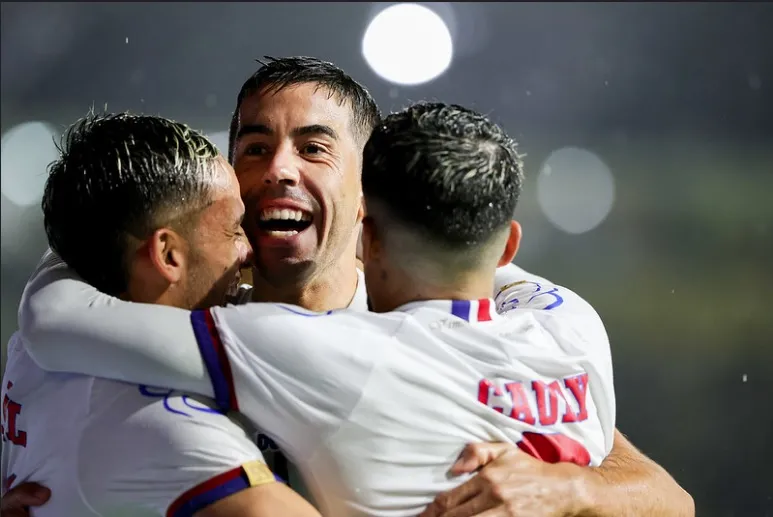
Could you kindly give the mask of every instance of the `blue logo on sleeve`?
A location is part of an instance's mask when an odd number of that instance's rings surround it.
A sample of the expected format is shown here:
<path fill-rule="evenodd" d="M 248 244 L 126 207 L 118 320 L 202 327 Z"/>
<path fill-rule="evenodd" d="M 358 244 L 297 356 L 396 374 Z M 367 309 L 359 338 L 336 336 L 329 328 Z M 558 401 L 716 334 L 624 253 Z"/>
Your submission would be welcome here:
<path fill-rule="evenodd" d="M 163 405 L 166 411 L 186 417 L 193 418 L 192 414 L 185 411 L 187 409 L 202 413 L 226 414 L 225 412 L 218 409 L 211 408 L 194 399 L 188 395 L 184 394 L 181 395 L 174 390 L 167 388 L 154 387 L 145 385 L 139 385 L 139 393 L 143 396 L 148 398 L 163 399 Z M 178 407 L 172 407 L 173 405 Z"/>

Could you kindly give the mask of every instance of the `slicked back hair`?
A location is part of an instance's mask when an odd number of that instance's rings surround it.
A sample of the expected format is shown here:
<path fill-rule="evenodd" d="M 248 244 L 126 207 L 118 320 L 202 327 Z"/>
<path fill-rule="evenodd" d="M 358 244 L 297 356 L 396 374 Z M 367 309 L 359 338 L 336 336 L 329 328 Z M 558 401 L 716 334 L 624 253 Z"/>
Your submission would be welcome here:
<path fill-rule="evenodd" d="M 348 103 L 352 116 L 351 124 L 356 137 L 364 143 L 380 119 L 380 111 L 376 103 L 366 88 L 352 78 L 334 64 L 312 57 L 294 57 L 276 58 L 265 56 L 263 61 L 258 61 L 262 66 L 245 81 L 238 95 L 229 133 L 229 162 L 233 165 L 235 146 L 239 122 L 239 110 L 245 98 L 257 92 L 276 93 L 287 87 L 305 84 L 314 84 L 326 90 L 340 101 Z"/>
<path fill-rule="evenodd" d="M 45 229 L 51 248 L 86 281 L 106 293 L 117 296 L 126 291 L 128 280 L 127 257 L 131 238 L 141 242 L 159 228 L 169 226 L 183 231 L 190 226 L 192 215 L 209 204 L 211 194 L 208 179 L 213 178 L 218 150 L 204 135 L 182 124 L 156 116 L 132 115 L 127 113 L 107 114 L 90 114 L 69 127 L 59 145 L 60 157 L 50 165 L 42 202 Z"/>
<path fill-rule="evenodd" d="M 381 207 L 398 223 L 440 249 L 457 254 L 471 253 L 473 260 L 477 249 L 508 228 L 522 188 L 523 166 L 516 144 L 503 129 L 483 115 L 460 106 L 440 103 L 419 103 L 386 117 L 374 130 L 364 149 L 362 185 L 367 209 Z"/>

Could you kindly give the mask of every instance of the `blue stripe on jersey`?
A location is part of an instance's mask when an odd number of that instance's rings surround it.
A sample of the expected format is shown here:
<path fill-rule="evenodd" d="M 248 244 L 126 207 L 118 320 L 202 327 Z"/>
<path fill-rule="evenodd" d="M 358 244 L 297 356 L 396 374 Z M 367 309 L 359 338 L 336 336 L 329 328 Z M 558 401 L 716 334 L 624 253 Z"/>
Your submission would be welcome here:
<path fill-rule="evenodd" d="M 191 517 L 204 508 L 220 500 L 237 493 L 250 487 L 249 479 L 243 469 L 239 467 L 215 477 L 195 487 L 184 494 L 170 506 L 166 513 L 167 517 Z"/>
<path fill-rule="evenodd" d="M 296 308 L 286 305 L 280 304 L 276 304 L 276 308 L 277 307 L 297 315 L 307 317 L 314 317 L 325 316 L 333 314 L 334 310 L 329 310 L 325 312 L 317 312 L 309 311 L 305 309 L 299 310 L 301 308 Z"/>
<path fill-rule="evenodd" d="M 187 491 L 171 504 L 167 510 L 166 517 L 191 517 L 204 508 L 224 498 L 251 487 L 249 478 L 242 467 L 238 467 L 211 478 Z M 276 482 L 285 483 L 279 476 L 273 475 Z"/>
<path fill-rule="evenodd" d="M 451 311 L 453 315 L 465 320 L 465 321 L 469 321 L 470 312 L 471 306 L 471 302 L 468 300 L 452 300 L 452 306 Z"/>
<path fill-rule="evenodd" d="M 219 408 L 227 411 L 231 409 L 230 385 L 230 381 L 219 360 L 217 346 L 210 331 L 207 321 L 207 310 L 198 310 L 191 313 L 191 321 L 200 352 L 210 376 L 215 396 L 215 400 Z"/>

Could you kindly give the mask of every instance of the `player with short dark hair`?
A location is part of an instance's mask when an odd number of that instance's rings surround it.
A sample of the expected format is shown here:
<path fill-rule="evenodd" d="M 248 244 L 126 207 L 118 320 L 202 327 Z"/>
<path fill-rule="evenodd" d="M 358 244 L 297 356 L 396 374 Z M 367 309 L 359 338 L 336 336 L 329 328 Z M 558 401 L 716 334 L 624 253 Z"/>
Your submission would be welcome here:
<path fill-rule="evenodd" d="M 501 128 L 480 114 L 459 106 L 434 103 L 420 103 L 392 115 L 376 128 L 364 150 L 363 167 L 363 191 L 367 200 L 367 213 L 381 221 L 389 228 L 385 238 L 394 235 L 399 247 L 389 259 L 395 264 L 402 264 L 424 278 L 431 278 L 443 283 L 479 267 L 488 267 L 498 262 L 500 253 L 495 250 L 509 232 L 523 180 L 522 163 L 515 144 Z M 482 251 L 492 247 L 490 254 Z"/>
<path fill-rule="evenodd" d="M 313 84 L 325 91 L 339 102 L 348 104 L 351 112 L 351 128 L 363 145 L 380 119 L 381 113 L 374 99 L 364 87 L 332 63 L 315 58 L 301 56 L 295 57 L 275 58 L 266 55 L 263 60 L 257 60 L 262 66 L 244 82 L 239 92 L 229 132 L 229 162 L 234 163 L 234 147 L 240 126 L 240 108 L 245 99 L 259 92 L 275 93 L 287 87 L 305 84 Z"/>

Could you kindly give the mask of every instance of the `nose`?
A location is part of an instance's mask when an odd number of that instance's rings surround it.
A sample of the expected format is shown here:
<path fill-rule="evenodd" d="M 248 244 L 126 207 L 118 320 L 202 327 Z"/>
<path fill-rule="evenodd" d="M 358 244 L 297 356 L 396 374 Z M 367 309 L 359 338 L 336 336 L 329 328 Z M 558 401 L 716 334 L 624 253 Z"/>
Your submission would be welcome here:
<path fill-rule="evenodd" d="M 298 185 L 300 178 L 300 174 L 297 166 L 294 162 L 294 157 L 290 156 L 291 153 L 281 151 L 276 153 L 270 163 L 268 171 L 264 176 L 264 183 L 269 184 L 279 184 L 293 186 Z"/>

